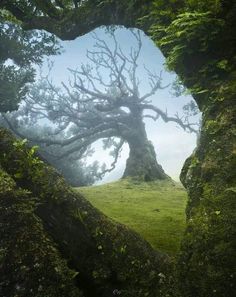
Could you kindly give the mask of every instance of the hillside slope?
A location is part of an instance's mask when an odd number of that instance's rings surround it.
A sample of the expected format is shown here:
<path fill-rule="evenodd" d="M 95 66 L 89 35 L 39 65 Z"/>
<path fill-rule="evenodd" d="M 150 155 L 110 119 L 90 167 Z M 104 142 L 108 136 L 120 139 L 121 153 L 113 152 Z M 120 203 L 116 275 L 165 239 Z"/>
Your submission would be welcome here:
<path fill-rule="evenodd" d="M 154 248 L 172 255 L 176 255 L 185 227 L 185 208 L 187 195 L 184 189 L 180 184 L 169 181 L 161 181 L 145 183 L 138 183 L 132 182 L 128 179 L 124 179 L 119 181 L 98 186 L 77 188 L 92 204 L 113 219 L 130 227 L 142 235 Z"/>

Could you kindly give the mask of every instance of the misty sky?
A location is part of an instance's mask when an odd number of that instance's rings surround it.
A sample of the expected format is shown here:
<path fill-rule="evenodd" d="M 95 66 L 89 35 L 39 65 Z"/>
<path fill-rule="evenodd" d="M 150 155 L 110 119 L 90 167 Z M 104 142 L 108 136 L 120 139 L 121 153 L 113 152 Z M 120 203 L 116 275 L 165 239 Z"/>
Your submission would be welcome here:
<path fill-rule="evenodd" d="M 187 133 L 173 123 L 166 124 L 161 120 L 154 122 L 148 119 L 145 123 L 148 137 L 154 145 L 158 161 L 162 166 L 167 174 L 171 176 L 173 179 L 177 180 L 182 166 L 186 158 L 191 154 L 195 147 L 196 143 L 196 135 Z M 62 81 L 67 83 L 70 74 L 67 68 L 75 69 L 80 67 L 81 63 L 86 63 L 86 50 L 92 50 L 95 42 L 90 33 L 73 41 L 61 42 L 65 52 L 58 56 L 49 59 L 55 63 L 51 75 L 54 82 L 59 85 Z M 142 82 L 140 86 L 140 93 L 144 94 L 150 89 L 147 80 L 147 76 L 143 67 L 144 63 L 149 70 L 159 73 L 162 69 L 163 85 L 173 82 L 175 78 L 175 74 L 166 71 L 164 65 L 164 57 L 152 41 L 142 33 L 142 50 L 140 55 L 138 77 Z M 191 100 L 191 96 L 174 97 L 171 93 L 171 87 L 163 90 L 159 90 L 152 98 L 152 103 L 165 111 L 166 107 L 169 115 L 174 115 L 177 111 L 180 113 L 184 104 Z M 131 46 L 135 47 L 136 45 L 134 38 L 129 30 L 120 28 L 116 32 L 116 37 L 123 51 L 129 54 Z M 104 177 L 103 182 L 112 181 L 122 176 L 129 150 L 127 144 L 123 150 L 116 169 Z M 103 151 L 101 142 L 94 144 L 95 152 L 94 156 L 87 162 L 91 162 L 95 159 L 108 164 L 112 161 L 108 151 Z M 108 34 L 106 34 L 105 29 L 96 29 L 95 31 L 99 37 L 103 39 L 112 46 L 112 41 Z M 47 71 L 46 61 L 42 71 Z"/>

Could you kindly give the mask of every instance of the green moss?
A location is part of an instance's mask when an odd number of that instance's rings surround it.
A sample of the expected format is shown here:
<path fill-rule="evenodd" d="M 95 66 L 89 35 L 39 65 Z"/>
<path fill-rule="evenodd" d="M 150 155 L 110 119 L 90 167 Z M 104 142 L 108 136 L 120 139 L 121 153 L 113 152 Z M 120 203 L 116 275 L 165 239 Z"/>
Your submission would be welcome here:
<path fill-rule="evenodd" d="M 181 255 L 179 261 L 179 269 L 180 283 L 185 296 L 194 296 L 197 291 L 197 296 L 223 296 L 228 297 L 234 295 L 235 277 L 234 269 L 236 261 L 235 244 L 236 244 L 235 235 L 235 223 L 236 219 L 235 214 L 235 199 L 232 200 L 233 196 L 228 196 L 214 197 L 214 202 L 212 202 L 212 191 L 208 190 L 204 192 L 205 199 L 201 206 L 194 210 L 194 214 L 189 221 L 186 234 L 183 242 Z"/>
<path fill-rule="evenodd" d="M 206 123 L 205 128 L 207 133 L 212 134 L 214 134 L 218 132 L 218 131 L 221 127 L 219 123 L 215 120 L 208 120 Z"/>
<path fill-rule="evenodd" d="M 64 179 L 51 167 L 43 163 L 38 166 L 21 166 L 30 149 L 13 145 L 15 138 L 5 130 L 0 129 L 0 157 L 1 165 L 10 177 L 15 179 L 16 186 L 27 192 L 28 197 L 22 200 L 22 206 L 27 208 L 32 222 L 28 222 L 24 215 L 23 222 L 27 222 L 27 227 L 34 225 L 41 228 L 40 234 L 50 240 L 49 249 L 53 244 L 56 253 L 63 256 L 75 271 L 71 277 L 75 276 L 77 287 L 87 296 L 95 296 L 110 297 L 114 289 L 122 290 L 122 295 L 126 297 L 136 296 L 141 297 L 148 293 L 150 297 L 160 296 L 161 291 L 172 290 L 173 280 L 170 276 L 172 269 L 171 260 L 165 255 L 152 249 L 150 245 L 137 234 L 126 227 L 109 219 L 94 207 L 81 195 L 77 193 L 65 183 Z M 36 246 L 32 253 L 36 253 L 36 247 L 39 249 L 42 241 L 39 237 L 36 244 L 32 236 L 32 241 Z M 164 283 L 160 281 L 160 272 L 168 275 Z M 40 260 L 42 272 L 47 270 L 46 263 Z M 32 226 L 28 232 L 29 243 L 32 230 Z M 15 177 L 15 173 L 21 171 L 23 175 Z M 155 277 L 150 277 L 150 271 L 155 271 Z M 68 269 L 68 278 L 70 270 L 65 263 L 64 270 Z M 73 293 L 72 289 L 68 288 L 68 293 Z M 22 245 L 22 251 L 28 249 Z M 58 255 L 58 261 L 63 257 Z M 138 265 L 131 265 L 134 261 Z M 10 218 L 5 219 L 10 223 Z M 96 278 L 93 277 L 96 270 Z M 50 277 L 47 284 L 50 285 Z M 54 287 L 53 281 L 50 286 Z M 16 263 L 17 268 L 20 263 Z M 13 273 L 10 268 L 9 273 Z M 37 282 L 32 280 L 33 284 Z"/>
<path fill-rule="evenodd" d="M 178 266 L 179 276 L 179 282 L 183 296 L 199 296 L 203 297 L 207 296 L 228 297 L 234 296 L 235 290 L 235 277 L 234 268 L 236 264 L 236 254 L 235 250 L 236 242 L 236 207 L 235 192 L 227 189 L 234 189 L 236 182 L 236 162 L 235 145 L 236 141 L 234 131 L 234 119 L 236 112 L 234 105 L 230 107 L 226 106 L 223 110 L 220 106 L 218 111 L 215 105 L 214 109 L 209 109 L 203 121 L 201 144 L 196 150 L 194 154 L 186 163 L 181 177 L 187 188 L 189 193 L 188 206 L 188 217 L 187 230 L 183 242 Z M 196 166 L 190 166 L 196 157 L 200 161 Z M 191 179 L 188 175 L 191 170 Z"/>
<path fill-rule="evenodd" d="M 74 283 L 74 271 L 68 268 L 66 261 L 61 258 L 61 256 L 52 240 L 44 231 L 43 226 L 41 221 L 34 213 L 38 199 L 31 196 L 31 193 L 17 187 L 13 179 L 5 172 L 0 170 L 0 185 L 4 185 L 4 188 L 0 187 L 0 222 L 1 226 L 0 235 L 0 296 L 19 296 L 52 297 L 61 296 L 65 297 L 70 296 L 78 297 L 83 295 Z"/>

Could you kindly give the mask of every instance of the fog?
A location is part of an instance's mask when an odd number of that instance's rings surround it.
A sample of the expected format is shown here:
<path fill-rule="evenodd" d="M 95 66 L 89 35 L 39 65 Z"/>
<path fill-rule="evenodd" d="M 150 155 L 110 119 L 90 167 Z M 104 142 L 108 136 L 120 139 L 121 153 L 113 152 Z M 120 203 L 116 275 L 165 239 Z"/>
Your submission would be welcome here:
<path fill-rule="evenodd" d="M 166 173 L 178 182 L 181 169 L 185 160 L 192 152 L 196 145 L 196 134 L 191 134 L 184 131 L 174 123 L 164 123 L 161 119 L 155 122 L 150 119 L 145 120 L 146 129 L 149 140 L 151 140 L 155 148 L 158 163 L 161 164 Z M 61 42 L 63 49 L 63 53 L 59 56 L 53 57 L 49 60 L 54 65 L 50 75 L 53 79 L 53 82 L 59 85 L 63 82 L 68 82 L 69 73 L 68 68 L 75 69 L 80 67 L 81 63 L 87 63 L 86 51 L 92 49 L 94 44 L 94 40 L 91 33 L 72 41 Z M 162 70 L 163 85 L 167 85 L 172 83 L 176 77 L 175 73 L 168 72 L 165 68 L 165 59 L 154 43 L 146 36 L 142 32 L 142 50 L 140 55 L 138 77 L 141 79 L 140 92 L 143 93 L 147 92 L 149 87 L 147 80 L 146 73 L 143 64 L 148 69 L 160 73 Z M 192 99 L 190 95 L 182 96 L 177 98 L 172 95 L 171 86 L 163 90 L 158 90 L 155 95 L 151 98 L 153 104 L 165 111 L 168 110 L 168 115 L 173 115 L 178 111 L 181 115 L 182 106 Z M 125 163 L 129 153 L 128 145 L 125 145 L 121 154 L 115 170 L 110 173 L 106 174 L 104 178 L 98 183 L 103 183 L 115 180 L 121 177 L 125 167 Z M 129 52 L 131 47 L 134 46 L 134 40 L 132 35 L 128 29 L 121 28 L 116 31 L 116 38 L 124 52 Z M 100 140 L 93 145 L 95 152 L 93 156 L 87 159 L 87 163 L 91 163 L 97 159 L 101 164 L 104 162 L 108 165 L 113 161 L 108 151 L 103 150 Z M 106 40 L 107 43 L 111 42 L 104 28 L 96 29 L 96 34 L 102 39 Z M 48 61 L 44 63 L 42 70 L 46 74 L 48 70 Z"/>

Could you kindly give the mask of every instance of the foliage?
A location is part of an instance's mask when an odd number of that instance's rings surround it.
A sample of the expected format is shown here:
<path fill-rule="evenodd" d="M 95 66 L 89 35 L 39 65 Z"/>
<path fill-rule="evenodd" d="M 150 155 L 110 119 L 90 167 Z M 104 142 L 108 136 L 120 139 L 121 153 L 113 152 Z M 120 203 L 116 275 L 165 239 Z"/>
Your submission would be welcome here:
<path fill-rule="evenodd" d="M 89 0 L 79 1 L 75 0 L 43 1 L 33 1 L 33 0 L 17 2 L 13 0 L 0 2 L 0 8 L 4 9 L 21 24 L 24 29 L 43 29 L 56 35 L 62 39 L 74 39 L 79 35 L 83 35 L 102 25 L 110 26 L 117 25 L 125 25 L 132 22 L 133 26 L 131 27 L 135 27 L 136 20 L 144 13 L 148 11 L 151 6 L 152 0 L 132 0 L 128 1 L 105 0 Z M 119 23 L 122 16 L 123 22 Z"/>
<path fill-rule="evenodd" d="M 27 183 L 27 182 L 29 178 L 33 180 L 34 181 L 40 179 L 42 176 L 43 161 L 38 158 L 35 154 L 36 154 L 37 146 L 29 147 L 27 145 L 27 141 L 28 140 L 25 139 L 21 140 L 17 140 L 13 142 L 13 151 L 16 150 L 20 155 L 25 156 L 16 161 L 14 165 L 15 171 L 13 176 L 15 180 L 23 181 L 23 183 Z M 10 160 L 5 153 L 0 158 L 0 162 L 6 164 L 7 164 Z"/>
<path fill-rule="evenodd" d="M 160 39 L 158 43 L 162 50 L 168 54 L 166 62 L 170 70 L 174 70 L 180 74 L 180 78 L 183 80 L 181 73 L 184 73 L 187 65 L 189 73 L 195 69 L 191 69 L 189 58 L 192 58 L 193 52 L 198 62 L 198 70 L 201 77 L 198 78 L 196 84 L 196 72 L 194 77 L 190 76 L 184 79 L 184 83 L 189 87 L 189 91 L 194 95 L 201 96 L 208 92 L 207 76 L 208 76 L 210 72 L 215 74 L 216 79 L 225 75 L 226 69 L 220 69 L 221 60 L 216 59 L 213 63 L 209 63 L 206 65 L 204 60 L 202 60 L 201 55 L 209 51 L 209 45 L 216 47 L 217 45 L 217 40 L 222 34 L 222 29 L 224 25 L 223 21 L 216 18 L 209 13 L 194 13 L 186 12 L 186 13 L 179 15 L 170 25 L 165 31 L 164 36 Z M 154 33 L 155 38 L 157 38 Z M 154 32 L 155 28 L 153 28 Z"/>
<path fill-rule="evenodd" d="M 235 54 L 233 50 L 235 43 L 235 39 L 230 32 L 234 31 L 234 22 L 232 22 L 232 15 L 235 10 L 235 5 L 230 6 L 222 1 L 186 1 L 185 5 L 180 7 L 174 18 L 170 18 L 165 20 L 161 19 L 150 27 L 150 33 L 167 58 L 167 65 L 170 70 L 174 70 L 184 84 L 193 95 L 201 109 L 205 104 L 223 100 L 225 92 L 233 94 L 235 89 L 233 82 L 235 78 L 234 66 L 235 62 Z M 156 11 L 156 15 L 153 11 L 153 16 L 157 17 L 160 12 Z M 211 57 L 208 56 L 211 52 Z"/>
<path fill-rule="evenodd" d="M 216 34 L 217 36 L 223 25 L 222 21 L 218 19 L 212 17 L 210 13 L 193 13 L 187 12 L 178 16 L 165 31 L 165 35 L 159 42 L 160 47 L 164 49 L 168 53 L 167 62 L 166 62 L 170 70 L 177 69 L 181 71 L 181 61 L 183 64 L 184 53 L 192 54 L 194 46 L 198 46 L 198 50 L 201 52 L 206 52 L 210 42 L 214 41 Z M 197 42 L 199 43 L 192 43 Z"/>
<path fill-rule="evenodd" d="M 176 71 L 181 80 L 192 93 L 199 107 L 203 113 L 202 129 L 198 147 L 191 157 L 186 162 L 181 175 L 181 179 L 188 191 L 189 196 L 187 209 L 188 225 L 181 250 L 181 255 L 177 266 L 179 271 L 179 279 L 182 295 L 187 297 L 192 296 L 234 296 L 235 288 L 234 275 L 234 267 L 236 262 L 235 251 L 235 213 L 235 194 L 232 190 L 235 186 L 236 181 L 235 172 L 236 161 L 235 146 L 235 97 L 236 59 L 235 52 L 236 44 L 235 33 L 236 29 L 235 25 L 236 5 L 235 1 L 178 1 L 183 4 L 171 15 L 171 8 L 168 19 L 158 18 L 163 12 L 160 8 L 152 12 L 153 18 L 152 24 L 149 32 L 166 56 L 170 69 Z M 168 2 L 164 12 L 168 14 Z M 168 1 L 155 1 L 163 4 Z"/>
<path fill-rule="evenodd" d="M 45 32 L 33 31 L 29 31 L 27 32 L 22 30 L 19 25 L 10 23 L 4 19 L 6 18 L 0 15 L 0 111 L 4 112 L 16 110 L 20 101 L 25 99 L 28 89 L 28 84 L 33 82 L 35 73 L 34 70 L 33 65 L 42 63 L 43 56 L 47 55 L 58 54 L 59 52 L 59 48 L 55 37 Z"/>
<path fill-rule="evenodd" d="M 22 179 L 26 177 L 24 174 L 30 175 L 34 177 L 39 178 L 40 176 L 39 172 L 41 171 L 42 163 L 43 163 L 39 158 L 35 156 L 35 153 L 38 147 L 34 146 L 29 148 L 28 149 L 26 145 L 27 141 L 26 139 L 22 139 L 24 140 L 19 140 L 14 142 L 13 145 L 19 152 L 25 155 L 24 160 L 20 159 L 18 162 L 19 170 L 14 174 L 14 178 L 17 179 Z"/>

